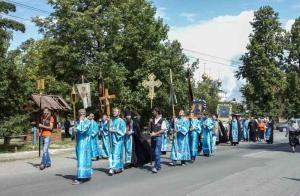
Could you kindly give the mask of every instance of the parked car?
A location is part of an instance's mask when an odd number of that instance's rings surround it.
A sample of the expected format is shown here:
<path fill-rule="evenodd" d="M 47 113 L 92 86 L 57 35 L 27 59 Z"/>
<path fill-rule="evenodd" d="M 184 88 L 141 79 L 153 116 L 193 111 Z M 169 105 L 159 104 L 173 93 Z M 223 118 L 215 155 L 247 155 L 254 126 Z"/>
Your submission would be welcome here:
<path fill-rule="evenodd" d="M 285 122 L 279 122 L 275 124 L 275 129 L 280 131 L 281 132 L 286 132 L 288 125 L 288 121 L 283 121 Z"/>
<path fill-rule="evenodd" d="M 275 129 L 280 131 L 281 132 L 286 132 L 287 130 L 288 124 L 290 121 L 289 119 L 288 121 L 276 123 L 275 125 Z M 298 124 L 300 127 L 300 118 L 293 118 L 293 120 L 295 120 Z"/>

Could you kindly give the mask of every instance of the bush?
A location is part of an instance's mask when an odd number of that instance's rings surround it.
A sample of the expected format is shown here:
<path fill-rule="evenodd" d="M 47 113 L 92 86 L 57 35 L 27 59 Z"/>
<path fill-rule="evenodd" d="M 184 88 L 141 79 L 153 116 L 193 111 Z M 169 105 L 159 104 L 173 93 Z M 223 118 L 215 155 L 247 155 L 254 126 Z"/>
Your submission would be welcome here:
<path fill-rule="evenodd" d="M 27 114 L 17 114 L 6 119 L 0 123 L 0 136 L 3 137 L 7 137 L 15 135 L 20 135 L 26 133 L 29 128 L 30 128 L 30 124 L 29 115 Z"/>

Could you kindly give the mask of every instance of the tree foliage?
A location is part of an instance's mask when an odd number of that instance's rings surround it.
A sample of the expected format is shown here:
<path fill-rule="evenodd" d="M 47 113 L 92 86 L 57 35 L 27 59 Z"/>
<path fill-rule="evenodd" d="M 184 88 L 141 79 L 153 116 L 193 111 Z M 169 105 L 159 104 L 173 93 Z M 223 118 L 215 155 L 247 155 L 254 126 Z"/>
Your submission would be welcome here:
<path fill-rule="evenodd" d="M 157 91 L 157 96 L 154 101 L 154 105 L 162 107 L 166 113 L 170 113 L 168 102 L 168 91 L 169 69 L 173 69 L 175 90 L 179 101 L 179 106 L 188 104 L 187 99 L 186 69 L 182 66 L 187 60 L 182 52 L 180 44 L 176 41 L 169 41 L 167 34 L 169 29 L 161 18 L 155 19 L 156 10 L 148 1 L 142 0 L 125 0 L 117 2 L 106 0 L 72 0 L 68 1 L 58 0 L 49 0 L 55 11 L 45 19 L 36 18 L 35 21 L 40 28 L 40 32 L 44 33 L 47 44 L 41 55 L 42 63 L 40 68 L 42 76 L 47 74 L 52 76 L 55 80 L 69 85 L 69 93 L 73 84 L 81 82 L 81 75 L 84 75 L 87 80 L 93 84 L 92 89 L 96 93 L 96 80 L 101 73 L 110 92 L 116 94 L 117 99 L 113 101 L 113 106 L 118 106 L 122 108 L 129 108 L 140 114 L 149 114 L 150 106 L 150 102 L 147 97 L 148 91 L 142 87 L 142 81 L 145 80 L 150 73 L 154 73 L 163 84 Z M 92 110 L 97 111 L 97 97 L 93 96 L 93 102 L 94 106 Z M 64 92 L 63 96 L 68 96 Z"/>
<path fill-rule="evenodd" d="M 254 20 L 251 24 L 253 28 L 253 33 L 249 34 L 250 42 L 247 46 L 247 52 L 242 57 L 243 65 L 239 67 L 239 70 L 236 75 L 238 79 L 243 78 L 247 81 L 241 90 L 246 100 L 247 105 L 254 115 L 281 115 L 282 111 L 281 109 L 283 101 L 285 88 L 287 83 L 285 73 L 283 70 L 284 60 L 284 50 L 285 46 L 284 41 L 284 31 L 281 27 L 278 15 L 270 6 L 264 6 L 254 13 Z"/>
<path fill-rule="evenodd" d="M 292 26 L 291 30 L 287 35 L 287 40 L 288 45 L 287 46 L 287 50 L 288 56 L 286 62 L 287 84 L 285 102 L 285 113 L 284 113 L 286 117 L 299 117 L 300 115 L 300 18 L 297 18 Z"/>
<path fill-rule="evenodd" d="M 16 66 L 15 60 L 16 54 L 13 52 L 8 52 L 9 43 L 11 36 L 12 31 L 20 31 L 24 33 L 25 29 L 24 25 L 16 21 L 10 19 L 4 18 L 1 15 L 0 20 L 0 74 L 1 78 L 0 83 L 0 122 L 3 126 L 0 127 L 0 135 L 8 134 L 9 132 L 4 128 L 15 124 L 16 120 L 13 118 L 19 119 L 18 116 L 21 112 L 21 106 L 24 102 L 25 99 L 24 94 L 26 94 L 26 78 L 22 69 L 24 68 Z M 0 12 L 5 14 L 16 11 L 15 5 L 0 0 Z M 12 129 L 11 132 L 18 132 L 20 129 Z"/>

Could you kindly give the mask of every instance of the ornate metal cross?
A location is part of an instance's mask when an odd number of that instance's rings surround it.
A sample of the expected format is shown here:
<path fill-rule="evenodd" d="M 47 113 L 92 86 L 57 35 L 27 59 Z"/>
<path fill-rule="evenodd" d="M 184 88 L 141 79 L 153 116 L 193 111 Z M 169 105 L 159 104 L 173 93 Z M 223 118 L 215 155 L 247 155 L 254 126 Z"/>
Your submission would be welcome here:
<path fill-rule="evenodd" d="M 146 80 L 143 81 L 142 84 L 144 88 L 148 88 L 149 90 L 148 97 L 151 101 L 151 109 L 152 107 L 152 102 L 154 98 L 156 95 L 154 91 L 154 87 L 155 87 L 159 88 L 162 84 L 160 80 L 156 80 L 155 81 L 156 77 L 152 72 L 148 77 L 149 80 L 148 81 Z"/>
<path fill-rule="evenodd" d="M 110 116 L 110 104 L 109 100 L 112 99 L 116 98 L 116 96 L 114 95 L 109 95 L 107 87 L 106 89 L 105 87 L 104 96 L 99 98 L 101 99 L 99 100 L 103 100 L 105 101 L 106 111 L 108 116 Z"/>

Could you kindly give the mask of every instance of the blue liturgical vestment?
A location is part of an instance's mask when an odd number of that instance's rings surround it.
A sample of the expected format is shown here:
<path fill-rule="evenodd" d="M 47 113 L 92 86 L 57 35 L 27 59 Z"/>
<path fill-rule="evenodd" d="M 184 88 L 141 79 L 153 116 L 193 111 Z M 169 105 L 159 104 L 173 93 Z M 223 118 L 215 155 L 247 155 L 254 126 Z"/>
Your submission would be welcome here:
<path fill-rule="evenodd" d="M 203 154 L 208 156 L 211 155 L 212 151 L 212 134 L 214 126 L 214 121 L 210 118 L 203 118 L 202 120 L 202 124 L 203 142 L 202 146 Z"/>
<path fill-rule="evenodd" d="M 123 155 L 124 137 L 126 130 L 126 125 L 124 120 L 118 117 L 116 118 L 112 118 L 109 123 L 109 130 L 114 132 L 109 132 L 109 139 L 111 143 L 111 148 L 109 158 L 109 168 L 112 169 L 123 169 L 124 167 Z"/>
<path fill-rule="evenodd" d="M 166 152 L 168 149 L 168 140 L 167 136 L 168 132 L 170 129 L 170 125 L 168 121 L 166 119 L 165 123 L 166 121 L 166 126 L 167 128 L 164 133 L 160 134 L 162 135 L 162 143 L 161 150 L 162 152 Z"/>
<path fill-rule="evenodd" d="M 190 122 L 189 121 L 191 129 L 190 134 L 190 145 L 191 155 L 192 157 L 196 157 L 198 154 L 199 138 L 201 131 L 201 125 L 199 120 L 195 118 L 191 119 Z"/>
<path fill-rule="evenodd" d="M 134 133 L 133 126 L 133 122 L 131 119 L 130 125 L 129 123 L 126 127 L 126 131 L 127 130 L 129 134 L 125 134 L 124 141 L 125 139 L 124 143 L 125 151 L 125 163 L 131 163 L 132 161 L 132 152 L 133 138 L 132 134 Z"/>
<path fill-rule="evenodd" d="M 188 119 L 184 118 L 178 118 L 176 121 L 176 125 L 175 123 L 177 133 L 175 138 L 174 138 L 173 142 L 172 146 L 170 159 L 174 161 L 179 160 L 185 161 L 187 160 L 191 160 L 190 148 L 189 139 L 189 123 Z M 174 142 L 174 139 L 175 140 L 177 141 Z"/>
<path fill-rule="evenodd" d="M 238 127 L 238 123 L 236 119 L 233 119 L 231 122 L 231 131 L 230 129 L 231 133 L 230 131 L 231 137 L 231 143 L 234 144 L 238 144 L 239 142 L 239 136 Z"/>
<path fill-rule="evenodd" d="M 91 134 L 91 142 L 92 154 L 92 158 L 100 157 L 101 156 L 101 152 L 99 144 L 99 140 L 98 135 L 99 131 L 99 127 L 97 122 L 93 120 L 91 120 L 91 124 L 90 126 L 91 132 L 90 130 Z"/>
<path fill-rule="evenodd" d="M 100 125 L 100 129 L 102 137 L 101 154 L 101 155 L 103 158 L 107 158 L 109 157 L 110 147 L 109 135 L 108 130 L 108 126 L 107 122 L 103 121 L 101 121 Z"/>
<path fill-rule="evenodd" d="M 248 121 L 247 119 L 243 121 L 243 136 L 244 140 L 248 140 L 249 136 L 249 127 L 248 129 L 249 119 Z"/>
<path fill-rule="evenodd" d="M 91 122 L 86 118 L 83 120 L 81 120 L 77 122 L 76 127 L 76 141 L 77 141 L 76 145 L 77 165 L 77 178 L 82 179 L 86 178 L 90 178 L 93 172 L 92 169 L 91 145 L 91 128 L 90 130 Z"/>

